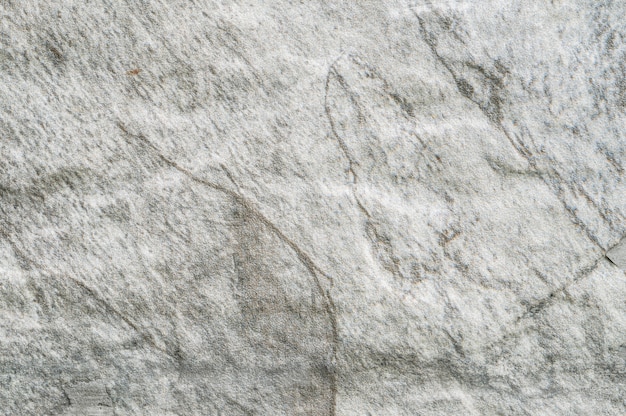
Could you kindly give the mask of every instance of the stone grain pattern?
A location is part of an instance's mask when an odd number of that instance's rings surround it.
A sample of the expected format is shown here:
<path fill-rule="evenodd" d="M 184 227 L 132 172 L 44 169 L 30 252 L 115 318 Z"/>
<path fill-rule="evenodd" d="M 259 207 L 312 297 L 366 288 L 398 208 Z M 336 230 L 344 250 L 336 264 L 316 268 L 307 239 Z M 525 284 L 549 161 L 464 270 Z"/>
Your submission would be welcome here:
<path fill-rule="evenodd" d="M 626 413 L 626 273 L 604 256 L 626 233 L 626 3 L 622 1 L 247 1 L 4 0 L 0 2 L 0 415 L 622 415 Z"/>

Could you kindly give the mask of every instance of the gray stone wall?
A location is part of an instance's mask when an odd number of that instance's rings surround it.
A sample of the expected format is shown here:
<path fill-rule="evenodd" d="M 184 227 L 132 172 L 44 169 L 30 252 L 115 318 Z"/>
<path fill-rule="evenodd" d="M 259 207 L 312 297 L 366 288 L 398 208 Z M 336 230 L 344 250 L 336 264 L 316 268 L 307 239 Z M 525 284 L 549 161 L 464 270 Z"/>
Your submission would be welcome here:
<path fill-rule="evenodd" d="M 616 247 L 626 233 L 626 3 L 619 1 L 182 1 L 4 1 L 0 2 L 0 415 L 622 415 L 626 413 L 626 278 L 622 248 Z"/>

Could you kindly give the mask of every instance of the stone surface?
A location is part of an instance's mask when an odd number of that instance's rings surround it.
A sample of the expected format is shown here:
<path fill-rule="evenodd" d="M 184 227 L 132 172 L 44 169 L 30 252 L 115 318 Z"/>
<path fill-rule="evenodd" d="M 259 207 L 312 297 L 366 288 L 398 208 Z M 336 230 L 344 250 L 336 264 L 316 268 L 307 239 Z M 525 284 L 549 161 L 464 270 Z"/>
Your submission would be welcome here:
<path fill-rule="evenodd" d="M 622 268 L 622 269 L 626 269 L 626 239 L 623 239 L 621 242 L 607 252 L 607 257 L 616 265 Z"/>
<path fill-rule="evenodd" d="M 78 383 L 67 389 L 66 393 L 69 404 L 69 406 L 64 415 L 89 416 L 109 416 L 113 415 L 111 398 L 105 387 L 97 382 L 92 383 Z"/>
<path fill-rule="evenodd" d="M 626 233 L 626 3 L 617 1 L 353 1 L 24 1 L 4 0 L 0 12 L 0 415 L 108 414 L 131 415 L 617 415 L 626 414 L 626 273 L 604 256 Z"/>

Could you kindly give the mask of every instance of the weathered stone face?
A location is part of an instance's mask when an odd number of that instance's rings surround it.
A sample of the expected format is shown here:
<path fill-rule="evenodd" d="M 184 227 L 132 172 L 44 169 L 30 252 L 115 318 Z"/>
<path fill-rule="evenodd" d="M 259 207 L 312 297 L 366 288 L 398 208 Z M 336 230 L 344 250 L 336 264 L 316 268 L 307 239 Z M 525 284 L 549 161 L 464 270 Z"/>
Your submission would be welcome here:
<path fill-rule="evenodd" d="M 520 415 L 625 414 L 626 243 L 624 167 L 626 152 L 626 4 L 622 2 L 383 1 L 163 2 L 102 1 L 53 3 L 28 0 L 0 5 L 0 415 L 166 415 Z"/>

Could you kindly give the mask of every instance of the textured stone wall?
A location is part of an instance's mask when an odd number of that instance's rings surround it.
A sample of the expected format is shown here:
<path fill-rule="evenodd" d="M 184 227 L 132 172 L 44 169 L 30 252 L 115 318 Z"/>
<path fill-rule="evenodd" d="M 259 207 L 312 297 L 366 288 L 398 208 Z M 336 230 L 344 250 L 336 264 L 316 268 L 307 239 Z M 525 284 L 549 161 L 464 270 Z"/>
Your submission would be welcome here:
<path fill-rule="evenodd" d="M 624 247 L 613 249 L 626 234 L 626 3 L 619 1 L 241 1 L 3 0 L 0 4 L 0 415 L 622 415 L 626 413 L 626 281 Z"/>

